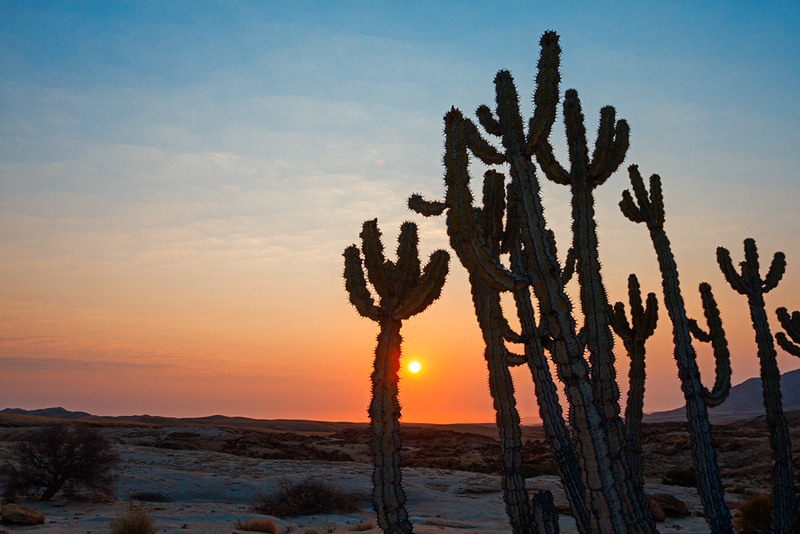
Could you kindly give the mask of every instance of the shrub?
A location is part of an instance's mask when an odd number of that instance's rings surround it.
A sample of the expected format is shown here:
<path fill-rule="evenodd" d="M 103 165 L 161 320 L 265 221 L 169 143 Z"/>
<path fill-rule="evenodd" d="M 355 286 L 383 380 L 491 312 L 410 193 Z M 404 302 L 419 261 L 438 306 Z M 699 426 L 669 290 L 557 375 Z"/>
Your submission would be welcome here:
<path fill-rule="evenodd" d="M 109 534 L 155 534 L 156 532 L 153 519 L 148 510 L 133 506 L 128 508 L 126 512 L 118 515 L 109 522 Z"/>
<path fill-rule="evenodd" d="M 557 468 L 554 463 L 546 462 L 542 463 L 525 463 L 521 464 L 521 473 L 524 479 L 547 475 L 558 475 Z"/>
<path fill-rule="evenodd" d="M 97 429 L 86 425 L 71 425 L 59 423 L 30 432 L 15 444 L 12 450 L 16 463 L 6 462 L 0 467 L 0 484 L 3 488 L 4 495 L 10 499 L 19 495 L 30 495 L 42 491 L 40 500 L 49 500 L 63 488 L 67 491 L 75 491 L 82 487 L 108 494 L 112 494 L 114 478 L 112 470 L 120 460 L 112 445 Z"/>
<path fill-rule="evenodd" d="M 358 503 L 359 497 L 355 494 L 345 492 L 311 478 L 299 483 L 294 483 L 287 480 L 282 481 L 282 489 L 275 494 L 270 496 L 260 493 L 254 504 L 254 508 L 261 513 L 283 518 L 304 515 L 310 515 L 320 513 L 327 513 L 335 511 L 352 512 L 360 510 Z"/>
<path fill-rule="evenodd" d="M 326 533 L 331 534 L 335 532 L 337 527 L 337 523 L 335 521 L 327 520 L 326 519 L 325 524 Z"/>
<path fill-rule="evenodd" d="M 371 522 L 362 522 L 348 528 L 349 531 L 364 531 L 371 530 L 375 528 L 375 525 Z"/>
<path fill-rule="evenodd" d="M 278 530 L 274 521 L 271 519 L 258 518 L 260 519 L 251 519 L 246 521 L 236 520 L 233 527 L 237 530 L 266 533 L 269 534 L 277 534 Z"/>
<path fill-rule="evenodd" d="M 697 479 L 694 471 L 688 470 L 668 470 L 660 483 L 667 485 L 673 485 L 685 487 L 696 488 L 697 486 Z"/>

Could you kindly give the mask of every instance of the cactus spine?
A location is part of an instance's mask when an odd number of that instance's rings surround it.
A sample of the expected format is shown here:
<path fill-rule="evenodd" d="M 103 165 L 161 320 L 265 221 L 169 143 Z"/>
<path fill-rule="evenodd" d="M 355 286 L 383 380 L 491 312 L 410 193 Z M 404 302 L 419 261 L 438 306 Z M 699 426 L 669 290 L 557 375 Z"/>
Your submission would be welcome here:
<path fill-rule="evenodd" d="M 686 314 L 683 298 L 681 294 L 677 266 L 664 227 L 665 217 L 660 177 L 655 174 L 651 176 L 649 197 L 637 165 L 631 165 L 628 170 L 636 200 L 634 201 L 628 189 L 624 191 L 620 207 L 624 215 L 635 223 L 646 222 L 656 252 L 662 277 L 664 303 L 673 326 L 674 356 L 678 366 L 682 390 L 685 398 L 695 466 L 698 478 L 698 489 L 704 507 L 706 518 L 713 534 L 733 534 L 730 516 L 724 502 L 724 490 L 718 469 L 716 452 L 713 446 L 705 390 L 701 380 L 694 349 L 691 343 L 690 321 Z M 730 363 L 726 374 L 730 376 Z"/>
<path fill-rule="evenodd" d="M 373 501 L 379 525 L 384 532 L 391 534 L 410 534 L 413 528 L 405 508 L 405 496 L 401 484 L 398 386 L 402 338 L 400 332 L 402 321 L 424 310 L 439 297 L 448 271 L 449 253 L 437 249 L 423 269 L 419 267 L 417 226 L 411 222 L 403 223 L 399 237 L 396 264 L 385 259 L 376 219 L 364 223 L 361 234 L 364 263 L 356 244 L 349 247 L 344 251 L 345 262 L 344 277 L 351 302 L 360 314 L 379 323 L 380 327 L 372 377 L 372 398 L 369 409 L 372 433 L 371 448 L 374 459 L 373 484 Z M 369 281 L 380 298 L 377 306 L 370 293 L 364 273 L 365 264 Z"/>
<path fill-rule="evenodd" d="M 640 285 L 636 276 L 632 274 L 628 278 L 629 300 L 631 311 L 631 323 L 629 324 L 625 314 L 624 303 L 617 302 L 613 309 L 609 308 L 607 314 L 614 332 L 621 338 L 631 361 L 629 371 L 629 387 L 624 426 L 626 445 L 626 455 L 630 466 L 632 482 L 638 488 L 643 489 L 644 485 L 640 433 L 643 411 L 644 390 L 646 374 L 645 369 L 645 342 L 655 331 L 657 320 L 657 300 L 654 293 L 648 293 L 645 309 L 642 304 Z"/>
<path fill-rule="evenodd" d="M 794 531 L 795 511 L 796 507 L 792 469 L 791 447 L 787 422 L 782 409 L 780 385 L 780 373 L 777 366 L 776 353 L 765 309 L 763 295 L 777 286 L 785 270 L 785 255 L 781 252 L 776 252 L 766 277 L 762 279 L 759 271 L 758 254 L 754 239 L 746 239 L 744 243 L 745 261 L 741 262 L 741 269 L 738 273 L 732 263 L 729 251 L 721 246 L 717 250 L 718 263 L 726 279 L 733 289 L 742 294 L 747 296 L 757 345 L 767 422 L 770 432 L 770 441 L 773 458 L 773 507 L 772 532 L 776 534 L 788 534 Z"/>

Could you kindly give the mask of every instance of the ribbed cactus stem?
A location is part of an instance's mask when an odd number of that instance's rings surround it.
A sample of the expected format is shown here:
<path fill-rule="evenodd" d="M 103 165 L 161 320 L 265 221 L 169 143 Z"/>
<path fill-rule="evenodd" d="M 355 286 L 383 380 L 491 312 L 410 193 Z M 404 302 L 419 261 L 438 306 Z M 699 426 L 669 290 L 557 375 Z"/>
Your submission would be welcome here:
<path fill-rule="evenodd" d="M 345 250 L 345 283 L 351 302 L 361 315 L 378 322 L 380 326 L 372 376 L 372 397 L 369 409 L 372 434 L 371 449 L 374 461 L 373 478 L 373 504 L 380 528 L 388 534 L 412 534 L 412 526 L 405 508 L 405 495 L 402 488 L 400 465 L 401 444 L 399 430 L 400 409 L 398 387 L 402 339 L 400 335 L 402 321 L 424 310 L 440 295 L 448 270 L 449 254 L 441 250 L 434 252 L 425 267 L 421 269 L 418 253 L 417 226 L 410 222 L 403 223 L 398 241 L 396 264 L 385 259 L 377 219 L 364 222 L 361 234 L 364 264 L 358 246 L 352 245 Z M 376 305 L 367 285 L 367 277 L 380 298 L 380 303 Z"/>
<path fill-rule="evenodd" d="M 381 328 L 375 353 L 374 370 L 372 376 L 372 399 L 369 409 L 372 433 L 371 448 L 374 460 L 373 481 L 373 502 L 379 525 L 387 534 L 403 534 L 413 532 L 405 506 L 406 498 L 401 484 L 400 457 L 401 444 L 399 430 L 400 406 L 398 398 L 398 385 L 402 338 L 400 334 L 401 322 L 386 316 L 380 323 Z"/>
<path fill-rule="evenodd" d="M 788 426 L 782 407 L 780 385 L 780 374 L 777 364 L 777 356 L 766 313 L 763 294 L 777 286 L 785 269 L 785 258 L 782 252 L 775 253 L 769 272 L 762 280 L 759 270 L 758 255 L 755 241 L 747 238 L 744 243 L 745 261 L 741 263 L 741 271 L 737 272 L 732 263 L 728 250 L 720 246 L 717 250 L 717 259 L 725 278 L 736 291 L 747 296 L 758 350 L 764 401 L 773 459 L 773 505 L 772 532 L 778 534 L 788 534 L 794 531 L 796 504 L 793 480 L 791 449 Z"/>
<path fill-rule="evenodd" d="M 787 352 L 795 356 L 800 356 L 800 311 L 794 311 L 790 317 L 786 308 L 777 308 L 776 313 L 778 318 L 786 333 L 781 332 L 777 333 L 775 337 L 779 345 Z M 790 341 L 789 338 L 795 342 Z"/>
<path fill-rule="evenodd" d="M 646 222 L 661 270 L 664 304 L 673 326 L 674 357 L 678 366 L 678 374 L 686 403 L 687 416 L 692 444 L 692 452 L 698 480 L 698 488 L 707 521 L 713 534 L 733 534 L 731 519 L 724 500 L 725 494 L 718 467 L 716 451 L 713 444 L 707 406 L 703 396 L 704 390 L 696 360 L 696 354 L 692 346 L 689 322 L 680 288 L 677 266 L 663 226 L 665 220 L 660 179 L 657 174 L 650 177 L 650 190 L 649 195 L 636 165 L 631 165 L 628 170 L 636 201 L 628 190 L 624 191 L 620 207 L 624 215 L 634 222 Z"/>

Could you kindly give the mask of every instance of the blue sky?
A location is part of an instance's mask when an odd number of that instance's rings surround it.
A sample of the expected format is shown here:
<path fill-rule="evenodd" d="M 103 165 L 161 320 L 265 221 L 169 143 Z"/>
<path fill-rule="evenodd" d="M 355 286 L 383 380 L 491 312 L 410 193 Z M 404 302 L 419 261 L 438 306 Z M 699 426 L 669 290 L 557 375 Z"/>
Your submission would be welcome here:
<path fill-rule="evenodd" d="M 424 253 L 447 244 L 442 220 L 421 221 L 404 208 L 409 193 L 441 196 L 442 115 L 454 104 L 470 115 L 479 104 L 493 102 L 493 73 L 505 67 L 514 74 L 527 116 L 540 34 L 550 28 L 562 35 L 562 89 L 577 87 L 591 133 L 602 105 L 612 104 L 631 127 L 631 147 L 626 162 L 663 177 L 669 229 L 692 313 L 699 315 L 696 283 L 709 280 L 718 296 L 734 350 L 734 382 L 756 375 L 757 366 L 745 302 L 725 285 L 714 261 L 715 246 L 726 245 L 738 262 L 744 237 L 755 237 L 765 265 L 774 250 L 785 251 L 789 266 L 783 283 L 768 297 L 768 306 L 800 309 L 800 244 L 797 240 L 800 150 L 800 5 L 786 2 L 5 2 L 0 5 L 0 336 L 0 370 L 22 374 L 36 362 L 52 370 L 97 366 L 186 369 L 251 366 L 267 380 L 293 380 L 292 384 L 335 395 L 338 387 L 367 394 L 366 373 L 352 377 L 369 358 L 375 330 L 349 309 L 341 282 L 341 250 L 356 239 L 362 220 L 378 217 L 389 242 L 404 219 L 419 221 Z M 658 291 L 660 280 L 646 232 L 621 217 L 616 204 L 628 180 L 623 170 L 598 192 L 598 220 L 607 283 L 612 299 L 622 299 L 628 272 L 637 272 L 646 291 Z M 456 267 L 437 313 L 460 319 L 479 345 L 463 273 Z M 544 190 L 548 216 L 565 253 L 569 225 L 568 190 L 546 183 Z M 56 397 L 21 387 L 0 392 L 0 405 L 57 403 Z M 132 394 L 119 404 L 86 394 L 62 392 L 89 411 L 96 405 L 129 412 L 144 401 Z M 675 407 L 676 380 L 662 392 L 654 386 L 646 410 Z M 222 391 L 215 402 L 241 414 L 268 415 Z M 466 380 L 470 387 L 485 387 L 478 345 Z M 482 397 L 465 408 L 464 418 L 491 413 Z M 362 413 L 363 398 L 327 415 Z M 551 139 L 564 160 L 563 129 L 558 122 Z M 319 403 L 311 399 L 290 415 L 308 417 Z M 354 359 L 352 339 L 362 337 L 366 359 Z M 666 315 L 658 334 L 668 346 Z M 177 403 L 172 412 L 185 414 L 192 410 Z M 340 386 L 319 386 L 333 375 Z M 799 366 L 783 358 L 783 370 Z"/>

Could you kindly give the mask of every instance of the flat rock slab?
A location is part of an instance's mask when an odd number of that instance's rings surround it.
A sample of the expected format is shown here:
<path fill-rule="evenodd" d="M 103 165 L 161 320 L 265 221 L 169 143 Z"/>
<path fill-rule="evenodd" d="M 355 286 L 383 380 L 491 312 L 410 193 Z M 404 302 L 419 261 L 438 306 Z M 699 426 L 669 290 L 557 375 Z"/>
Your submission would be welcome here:
<path fill-rule="evenodd" d="M 296 482 L 311 478 L 363 496 L 361 512 L 327 514 L 275 520 L 280 532 L 290 525 L 296 534 L 302 534 L 306 528 L 314 528 L 322 534 L 335 523 L 334 533 L 347 534 L 349 526 L 370 521 L 376 528 L 363 532 L 380 534 L 369 500 L 372 466 L 366 463 L 252 459 L 218 452 L 161 449 L 128 443 L 116 446 L 122 458 L 119 470 L 116 501 L 112 503 L 80 503 L 62 501 L 24 503 L 45 515 L 45 523 L 35 527 L 37 532 L 52 534 L 107 534 L 109 521 L 132 505 L 143 506 L 151 511 L 160 534 L 226 534 L 234 531 L 235 520 L 269 517 L 253 512 L 250 505 L 260 491 L 269 494 L 278 491 L 285 480 Z M 511 533 L 502 498 L 500 477 L 495 475 L 426 468 L 404 468 L 402 472 L 407 498 L 407 508 L 416 534 L 444 534 L 467 531 L 489 534 Z M 709 527 L 701 517 L 673 518 L 659 524 L 659 532 L 706 533 Z M 647 493 L 672 493 L 693 511 L 701 510 L 695 490 L 657 485 L 647 485 Z M 558 477 L 539 477 L 525 481 L 530 489 L 546 489 L 563 494 Z M 570 515 L 562 514 L 558 518 L 562 534 L 576 534 L 574 521 Z"/>
<path fill-rule="evenodd" d="M 24 525 L 38 525 L 44 523 L 45 519 L 41 513 L 34 509 L 9 503 L 2 506 L 2 510 L 0 510 L 0 517 L 5 522 Z"/>

